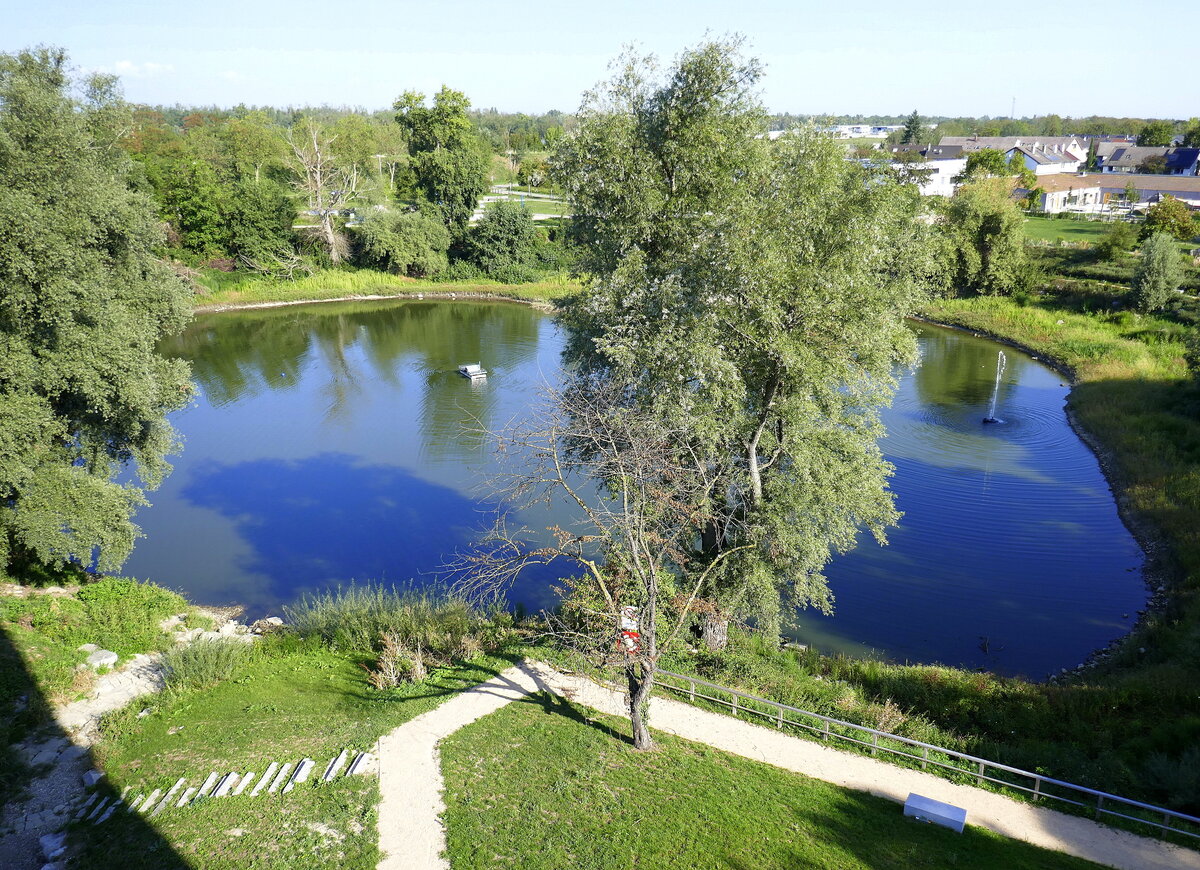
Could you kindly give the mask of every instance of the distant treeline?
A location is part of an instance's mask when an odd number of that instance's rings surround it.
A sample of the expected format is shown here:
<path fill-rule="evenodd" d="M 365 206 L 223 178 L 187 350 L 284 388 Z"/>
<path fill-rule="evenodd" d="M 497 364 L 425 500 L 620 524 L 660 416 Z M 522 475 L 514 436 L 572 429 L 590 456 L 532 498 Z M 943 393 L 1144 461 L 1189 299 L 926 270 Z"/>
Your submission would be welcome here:
<path fill-rule="evenodd" d="M 1198 124 L 1196 117 L 1189 120 L 1096 116 L 1077 118 L 1049 114 L 1043 116 L 1025 117 L 1021 119 L 981 117 L 921 116 L 921 120 L 929 126 L 937 125 L 937 136 L 1055 136 L 1068 135 L 1091 136 L 1139 136 L 1147 125 L 1164 122 L 1170 125 L 1174 135 L 1184 135 Z M 811 123 L 836 125 L 843 124 L 903 125 L 910 115 L 823 115 L 780 113 L 771 117 L 771 129 L 787 129 Z"/>

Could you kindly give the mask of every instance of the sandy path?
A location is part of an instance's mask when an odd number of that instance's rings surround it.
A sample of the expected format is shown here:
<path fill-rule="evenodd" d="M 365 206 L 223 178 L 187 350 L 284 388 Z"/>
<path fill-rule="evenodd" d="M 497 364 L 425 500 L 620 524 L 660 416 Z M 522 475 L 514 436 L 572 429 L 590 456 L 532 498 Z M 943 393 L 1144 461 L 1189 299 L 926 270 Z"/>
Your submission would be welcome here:
<path fill-rule="evenodd" d="M 968 809 L 968 823 L 1013 838 L 1123 870 L 1200 870 L 1200 852 L 1184 849 L 975 788 L 954 784 L 932 775 L 845 752 L 666 698 L 653 698 L 650 719 L 653 728 L 734 754 L 902 803 L 914 792 Z M 541 663 L 523 663 L 403 725 L 381 739 L 379 749 L 381 801 L 379 812 L 380 849 L 386 853 L 377 870 L 428 868 L 446 869 L 444 832 L 441 821 L 443 785 L 437 743 L 452 732 L 529 693 L 547 689 L 574 702 L 614 715 L 626 716 L 623 694 L 581 677 L 564 675 Z"/>

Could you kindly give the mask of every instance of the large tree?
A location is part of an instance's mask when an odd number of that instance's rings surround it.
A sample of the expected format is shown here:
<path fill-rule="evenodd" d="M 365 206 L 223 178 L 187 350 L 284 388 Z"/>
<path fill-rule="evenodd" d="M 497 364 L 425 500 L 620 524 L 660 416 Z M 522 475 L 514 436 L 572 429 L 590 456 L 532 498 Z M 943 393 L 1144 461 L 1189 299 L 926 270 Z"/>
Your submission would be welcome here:
<path fill-rule="evenodd" d="M 426 202 L 437 209 L 451 231 L 461 231 L 467 224 L 481 195 L 487 190 L 488 159 L 482 144 L 474 132 L 467 112 L 471 104 L 464 94 L 444 86 L 433 97 L 428 106 L 422 93 L 410 91 L 403 94 L 395 101 L 396 121 L 407 137 L 413 186 Z"/>
<path fill-rule="evenodd" d="M 114 570 L 126 558 L 138 533 L 130 518 L 144 500 L 143 489 L 156 485 L 167 468 L 164 458 L 175 441 L 165 413 L 185 405 L 191 394 L 186 364 L 161 357 L 155 350 L 158 340 L 181 329 L 190 315 L 189 289 L 152 253 L 163 241 L 151 201 L 131 188 L 131 162 L 115 141 L 130 124 L 111 78 L 95 77 L 86 82 L 83 101 L 72 100 L 65 53 L 51 48 L 0 56 L 0 572 L 34 563 L 53 566 L 76 563 Z"/>
<path fill-rule="evenodd" d="M 907 144 L 920 143 L 924 137 L 925 129 L 922 123 L 918 112 L 915 109 L 907 118 L 903 130 L 901 140 L 901 144 Z"/>
<path fill-rule="evenodd" d="M 1007 180 L 997 178 L 985 178 L 961 186 L 947 206 L 943 223 L 949 264 L 949 279 L 953 288 L 960 292 L 1000 295 L 1010 293 L 1019 288 L 1025 279 L 1028 268 L 1022 225 L 1023 217 L 1011 197 Z"/>
<path fill-rule="evenodd" d="M 588 432 L 611 425 L 606 420 L 632 414 L 648 441 L 637 450 L 670 450 L 663 470 L 687 468 L 694 482 L 685 504 L 661 504 L 683 526 L 672 539 L 681 549 L 660 567 L 682 589 L 695 589 L 696 601 L 680 605 L 720 626 L 732 613 L 754 613 L 765 627 L 779 624 L 781 601 L 830 609 L 832 599 L 822 572 L 833 551 L 849 549 L 863 526 L 879 536 L 897 516 L 885 485 L 891 470 L 877 447 L 880 404 L 890 398 L 896 362 L 911 359 L 914 342 L 902 319 L 918 298 L 925 226 L 914 219 L 920 196 L 885 168 L 846 161 L 839 143 L 811 131 L 771 142 L 756 89 L 761 67 L 740 55 L 740 40 L 722 40 L 686 52 L 662 75 L 651 60 L 628 55 L 613 78 L 584 97 L 577 133 L 563 142 L 554 170 L 572 203 L 588 284 L 561 312 L 567 331 L 568 409 L 595 396 L 611 397 Z M 647 597 L 645 583 L 625 583 L 611 607 L 635 607 L 643 631 L 652 631 L 658 604 Z M 661 650 L 647 642 L 627 661 L 632 697 L 642 697 Z M 625 477 L 599 473 L 602 491 L 623 504 L 629 489 Z M 587 471 L 595 452 L 583 448 L 577 455 Z M 672 479 L 662 479 L 660 489 L 676 498 Z"/>
<path fill-rule="evenodd" d="M 1174 135 L 1174 125 L 1170 121 L 1160 120 L 1155 120 L 1147 123 L 1138 134 L 1137 141 L 1137 146 L 1170 146 Z"/>

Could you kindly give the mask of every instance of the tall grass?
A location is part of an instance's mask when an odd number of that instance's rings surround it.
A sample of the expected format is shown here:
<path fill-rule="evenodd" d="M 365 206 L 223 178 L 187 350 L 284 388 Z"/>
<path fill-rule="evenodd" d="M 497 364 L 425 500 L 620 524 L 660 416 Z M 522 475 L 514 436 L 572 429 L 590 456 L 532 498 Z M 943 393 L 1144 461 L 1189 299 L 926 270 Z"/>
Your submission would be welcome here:
<path fill-rule="evenodd" d="M 316 637 L 333 649 L 371 653 L 380 651 L 386 637 L 394 638 L 413 648 L 418 647 L 443 656 L 469 658 L 472 651 L 494 648 L 504 640 L 511 622 L 504 613 L 482 614 L 462 600 L 438 591 L 399 590 L 376 584 L 342 586 L 335 591 L 306 596 L 285 611 L 289 623 L 302 637 Z"/>
<path fill-rule="evenodd" d="M 256 652 L 251 643 L 234 638 L 201 640 L 168 651 L 163 658 L 164 679 L 167 690 L 175 693 L 204 688 L 231 678 L 241 664 L 249 660 Z"/>

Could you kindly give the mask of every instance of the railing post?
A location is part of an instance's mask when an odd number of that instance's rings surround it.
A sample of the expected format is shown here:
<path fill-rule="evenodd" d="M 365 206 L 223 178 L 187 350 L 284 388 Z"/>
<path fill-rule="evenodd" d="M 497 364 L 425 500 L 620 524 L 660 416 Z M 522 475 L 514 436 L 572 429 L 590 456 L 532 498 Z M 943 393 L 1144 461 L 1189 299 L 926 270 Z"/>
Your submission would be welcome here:
<path fill-rule="evenodd" d="M 828 720 L 822 720 L 822 739 L 827 741 L 830 735 L 829 724 Z"/>
<path fill-rule="evenodd" d="M 981 761 L 977 763 L 977 785 L 981 785 L 983 780 L 984 762 Z"/>
<path fill-rule="evenodd" d="M 1099 820 L 1102 810 L 1103 800 L 1103 796 L 1097 796 L 1096 809 L 1095 814 L 1095 818 Z"/>
<path fill-rule="evenodd" d="M 923 750 L 923 759 L 921 763 L 921 768 L 926 770 L 929 754 L 929 750 L 926 746 Z"/>
<path fill-rule="evenodd" d="M 872 755 L 877 755 L 878 741 L 878 733 L 874 732 L 872 734 Z"/>
<path fill-rule="evenodd" d="M 781 730 L 783 726 L 783 708 L 779 706 L 778 711 L 778 726 Z"/>
<path fill-rule="evenodd" d="M 738 715 L 738 695 L 732 695 L 732 703 L 731 705 L 733 714 L 736 718 Z"/>
<path fill-rule="evenodd" d="M 695 704 L 696 686 L 694 681 L 689 681 L 690 691 L 690 702 Z"/>
<path fill-rule="evenodd" d="M 1164 812 L 1163 816 L 1164 822 L 1164 827 L 1160 829 L 1160 837 L 1165 838 L 1168 829 L 1171 825 L 1169 813 Z"/>
<path fill-rule="evenodd" d="M 1036 776 L 1034 778 L 1034 787 L 1033 794 L 1035 801 L 1041 798 L 1040 790 L 1041 784 L 1041 778 Z"/>

